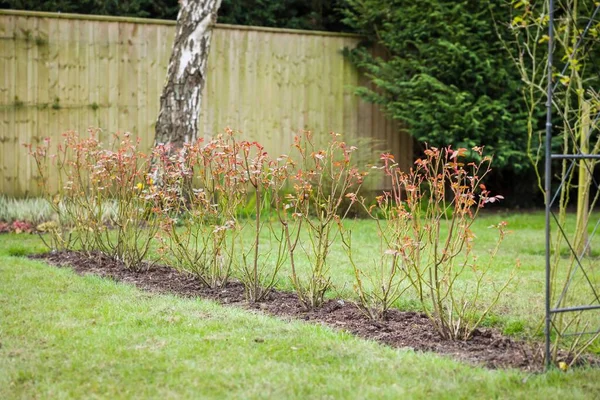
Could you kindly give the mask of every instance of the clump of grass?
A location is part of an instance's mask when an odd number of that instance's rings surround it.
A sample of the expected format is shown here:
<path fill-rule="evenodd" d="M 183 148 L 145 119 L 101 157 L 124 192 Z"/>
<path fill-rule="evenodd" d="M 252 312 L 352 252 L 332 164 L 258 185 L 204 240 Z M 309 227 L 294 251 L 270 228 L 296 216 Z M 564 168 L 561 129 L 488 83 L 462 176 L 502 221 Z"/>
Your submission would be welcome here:
<path fill-rule="evenodd" d="M 24 106 L 24 102 L 21 100 L 16 96 L 15 95 L 14 103 L 14 107 L 18 109 L 23 107 Z"/>
<path fill-rule="evenodd" d="M 525 330 L 525 325 L 523 321 L 519 320 L 514 320 L 507 323 L 503 330 L 503 334 L 508 335 L 512 335 L 514 336 L 522 334 Z"/>
<path fill-rule="evenodd" d="M 16 246 L 11 246 L 7 251 L 9 256 L 18 257 L 22 257 L 31 254 L 31 250 L 28 248 L 24 246 L 20 245 L 14 245 Z"/>
<path fill-rule="evenodd" d="M 53 212 L 49 204 L 42 198 L 17 199 L 9 198 L 0 194 L 0 221 L 11 223 L 15 221 L 26 221 L 36 225 L 49 220 L 53 218 Z"/>
<path fill-rule="evenodd" d="M 36 226 L 56 219 L 56 215 L 52 208 L 46 199 L 42 198 L 32 198 L 20 199 L 10 198 L 4 195 L 0 195 L 0 221 L 11 223 L 15 221 L 24 221 Z M 116 202 L 108 200 L 103 207 L 101 219 L 105 224 L 114 219 L 118 211 L 118 206 Z M 70 221 L 62 221 L 67 223 Z"/>

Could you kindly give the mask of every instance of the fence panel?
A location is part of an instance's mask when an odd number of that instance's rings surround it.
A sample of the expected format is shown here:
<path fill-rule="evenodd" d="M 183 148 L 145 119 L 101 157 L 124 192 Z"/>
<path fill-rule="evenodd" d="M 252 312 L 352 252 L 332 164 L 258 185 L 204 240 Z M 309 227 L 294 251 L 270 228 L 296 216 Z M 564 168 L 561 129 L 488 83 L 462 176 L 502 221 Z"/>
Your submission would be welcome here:
<path fill-rule="evenodd" d="M 145 149 L 153 145 L 154 128 L 175 30 L 174 21 L 167 21 L 0 10 L 0 192 L 12 196 L 31 196 L 39 194 L 38 179 L 33 163 L 22 144 L 35 144 L 47 137 L 57 143 L 62 132 L 69 130 L 84 132 L 90 127 L 102 128 L 102 140 L 108 139 L 111 133 L 128 131 L 140 138 Z M 349 143 L 355 137 L 380 142 L 382 150 L 393 152 L 404 168 L 409 167 L 412 156 L 412 140 L 400 130 L 397 123 L 387 120 L 374 105 L 363 102 L 351 93 L 351 87 L 367 82 L 342 55 L 343 48 L 356 46 L 361 39 L 355 35 L 222 25 L 217 25 L 214 31 L 199 126 L 201 134 L 207 137 L 223 131 L 226 126 L 239 131 L 245 139 L 261 141 L 272 154 L 287 153 L 295 133 L 306 128 L 322 136 L 332 131 L 343 133 Z"/>

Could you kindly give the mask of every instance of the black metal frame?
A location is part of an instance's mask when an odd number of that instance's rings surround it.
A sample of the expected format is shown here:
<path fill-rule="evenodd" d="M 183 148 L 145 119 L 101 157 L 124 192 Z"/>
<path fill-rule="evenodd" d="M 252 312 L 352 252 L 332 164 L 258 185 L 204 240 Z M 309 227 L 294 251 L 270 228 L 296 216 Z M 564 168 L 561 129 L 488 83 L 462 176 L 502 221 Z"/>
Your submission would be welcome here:
<path fill-rule="evenodd" d="M 585 160 L 589 159 L 600 160 L 600 155 L 582 154 L 581 150 L 576 146 L 578 154 L 552 154 L 551 144 L 552 140 L 552 118 L 553 94 L 559 82 L 553 83 L 554 18 L 554 10 L 555 4 L 554 0 L 549 0 L 548 54 L 547 73 L 546 131 L 545 144 L 545 249 L 546 264 L 545 289 L 545 357 L 547 369 L 551 364 L 551 346 L 552 318 L 553 314 L 585 311 L 600 310 L 600 304 L 583 305 L 576 305 L 571 307 L 553 308 L 551 302 L 551 223 L 552 217 L 558 225 L 560 233 L 567 242 L 569 248 L 577 263 L 576 267 L 581 268 L 599 303 L 600 299 L 598 293 L 589 279 L 581 262 L 581 258 L 587 249 L 588 243 L 582 254 L 578 254 L 569 241 L 563 228 L 560 224 L 556 216 L 552 211 L 552 206 L 557 198 L 567 177 L 574 166 L 576 160 Z M 552 174 L 551 169 L 553 160 L 571 160 L 571 164 L 565 175 L 561 177 L 561 181 L 556 192 L 552 197 Z M 575 46 L 572 53 L 563 69 L 562 73 L 565 73 L 572 58 L 586 36 L 596 16 L 600 11 L 600 5 L 598 5 Z M 599 331 L 569 333 L 569 335 L 599 334 Z M 598 112 L 591 129 L 590 134 L 593 127 L 600 117 Z M 600 225 L 599 220 L 594 229 L 594 234 Z M 600 189 L 600 184 L 594 180 L 597 189 Z M 563 291 L 559 300 L 559 304 L 565 294 Z M 569 280 L 567 287 L 571 284 Z"/>

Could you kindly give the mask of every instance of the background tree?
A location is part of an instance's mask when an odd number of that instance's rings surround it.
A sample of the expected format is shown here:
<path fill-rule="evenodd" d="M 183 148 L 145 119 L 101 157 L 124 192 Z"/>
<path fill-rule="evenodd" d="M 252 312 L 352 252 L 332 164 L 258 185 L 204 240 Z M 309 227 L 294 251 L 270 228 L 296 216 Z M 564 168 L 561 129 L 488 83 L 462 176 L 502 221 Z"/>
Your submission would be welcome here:
<path fill-rule="evenodd" d="M 17 9 L 33 11 L 39 11 L 71 13 L 101 15 L 106 15 L 149 18 L 176 19 L 179 8 L 179 0 L 0 0 L 0 8 Z"/>
<path fill-rule="evenodd" d="M 496 35 L 488 2 L 442 0 L 426 2 L 414 0 L 346 0 L 344 22 L 368 39 L 363 45 L 349 53 L 356 65 L 365 71 L 375 88 L 357 87 L 356 93 L 371 102 L 378 104 L 391 117 L 404 123 L 409 133 L 417 140 L 435 146 L 449 145 L 470 148 L 485 144 L 487 153 L 494 154 L 494 166 L 521 172 L 529 168 L 525 152 L 525 131 L 527 115 L 522 105 L 519 77 Z M 372 45 L 380 46 L 386 52 L 384 57 L 372 56 L 367 49 Z"/>
<path fill-rule="evenodd" d="M 334 31 L 348 31 L 349 27 L 342 23 L 342 16 L 340 8 L 344 0 L 224 0 L 218 17 L 220 23 L 274 27 L 296 29 Z"/>
<path fill-rule="evenodd" d="M 176 33 L 167 73 L 167 79 L 160 100 L 160 109 L 156 127 L 155 143 L 170 144 L 175 148 L 181 148 L 185 142 L 196 141 L 198 132 L 197 121 L 200 113 L 201 95 L 206 79 L 205 75 L 212 33 L 212 26 L 216 21 L 217 13 L 222 0 L 182 0 L 178 16 Z"/>
<path fill-rule="evenodd" d="M 250 25 L 297 29 L 337 31 L 348 30 L 346 26 L 341 23 L 341 14 L 338 6 L 344 0 L 223 0 L 219 13 L 219 22 L 229 24 Z M 55 12 L 152 18 L 167 19 L 176 19 L 179 8 L 179 0 L 0 0 L 0 8 Z"/>

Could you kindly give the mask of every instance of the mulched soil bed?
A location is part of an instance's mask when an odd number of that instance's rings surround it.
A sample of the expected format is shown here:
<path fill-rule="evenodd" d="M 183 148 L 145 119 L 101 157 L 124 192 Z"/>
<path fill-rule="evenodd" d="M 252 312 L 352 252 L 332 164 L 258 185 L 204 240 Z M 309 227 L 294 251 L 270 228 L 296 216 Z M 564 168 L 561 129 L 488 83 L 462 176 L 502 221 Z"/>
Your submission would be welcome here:
<path fill-rule="evenodd" d="M 120 263 L 100 254 L 91 258 L 81 253 L 73 252 L 60 252 L 32 256 L 32 258 L 42 259 L 56 266 L 73 268 L 79 274 L 93 274 L 134 285 L 142 289 L 154 292 L 174 294 L 185 297 L 198 297 L 214 300 L 223 304 L 232 304 L 280 317 L 289 317 L 327 325 L 336 328 L 345 330 L 363 338 L 375 340 L 397 348 L 411 348 L 418 351 L 431 351 L 450 356 L 456 359 L 493 368 L 516 368 L 528 371 L 538 371 L 541 366 L 541 346 L 517 341 L 503 335 L 492 329 L 478 329 L 470 340 L 465 342 L 444 340 L 439 337 L 430 321 L 424 314 L 394 310 L 390 312 L 386 321 L 378 322 L 370 320 L 351 302 L 340 300 L 329 300 L 319 309 L 307 311 L 300 306 L 294 293 L 273 291 L 265 301 L 255 304 L 245 303 L 243 285 L 237 282 L 231 282 L 226 287 L 218 289 L 205 288 L 193 275 L 179 272 L 166 266 L 154 265 L 140 272 L 128 270 Z"/>

